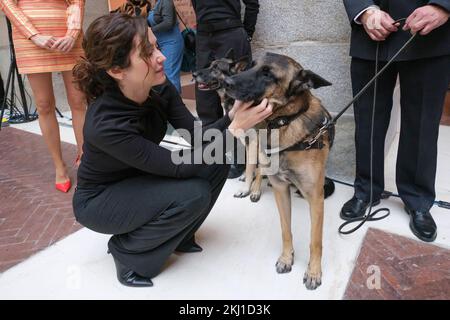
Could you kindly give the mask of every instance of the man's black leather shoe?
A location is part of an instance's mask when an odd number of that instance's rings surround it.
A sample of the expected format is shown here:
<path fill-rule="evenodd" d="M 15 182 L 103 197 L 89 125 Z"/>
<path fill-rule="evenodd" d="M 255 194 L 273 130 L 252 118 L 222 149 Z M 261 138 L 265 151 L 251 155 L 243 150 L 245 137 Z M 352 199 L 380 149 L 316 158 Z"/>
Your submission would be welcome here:
<path fill-rule="evenodd" d="M 233 179 L 237 178 L 241 176 L 245 170 L 245 165 L 241 164 L 235 165 L 236 164 L 232 164 L 230 167 L 230 169 L 228 175 L 228 179 Z"/>
<path fill-rule="evenodd" d="M 153 286 L 153 284 L 150 278 L 144 277 L 139 275 L 132 270 L 122 265 L 117 259 L 113 257 L 116 267 L 117 273 L 117 277 L 120 283 L 126 286 L 135 287 L 149 287 Z"/>
<path fill-rule="evenodd" d="M 362 217 L 369 206 L 369 202 L 366 202 L 357 198 L 354 195 L 354 197 L 345 203 L 342 208 L 340 214 L 341 219 L 346 220 L 350 220 L 355 218 Z M 379 205 L 380 201 L 381 200 L 375 200 L 377 201 L 373 201 L 373 206 Z"/>
<path fill-rule="evenodd" d="M 432 242 L 436 239 L 437 233 L 437 227 L 434 220 L 431 215 L 429 211 L 419 211 L 411 210 L 405 206 L 405 211 L 410 215 L 410 221 L 409 225 L 411 230 L 416 237 L 423 241 L 428 242 Z"/>

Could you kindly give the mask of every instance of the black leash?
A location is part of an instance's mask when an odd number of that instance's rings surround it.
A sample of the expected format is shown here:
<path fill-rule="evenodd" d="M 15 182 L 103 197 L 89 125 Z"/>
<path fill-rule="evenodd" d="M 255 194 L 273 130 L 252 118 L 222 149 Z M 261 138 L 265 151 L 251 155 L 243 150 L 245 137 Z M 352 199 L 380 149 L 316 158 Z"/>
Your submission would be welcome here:
<path fill-rule="evenodd" d="M 435 200 L 432 205 L 436 205 L 439 207 L 450 210 L 450 202 L 448 202 L 440 200 Z M 400 195 L 397 194 L 390 191 L 384 190 L 381 195 L 381 199 L 387 199 L 392 196 L 392 197 L 401 198 Z M 333 182 L 354 188 L 354 184 L 340 180 L 335 178 L 331 178 L 327 176 L 326 178 L 333 181 Z"/>
<path fill-rule="evenodd" d="M 385 65 L 380 71 L 378 71 L 379 57 L 379 51 L 380 43 L 377 42 L 375 64 L 375 75 L 341 111 L 327 124 L 323 127 L 334 125 L 336 122 L 353 103 L 374 83 L 374 92 L 372 113 L 371 126 L 370 157 L 370 197 L 369 204 L 370 202 L 369 212 L 361 217 L 357 217 L 349 220 L 340 225 L 337 231 L 341 234 L 351 234 L 357 230 L 368 221 L 376 221 L 384 219 L 390 215 L 390 210 L 387 208 L 380 208 L 372 213 L 373 203 L 373 140 L 374 126 L 377 91 L 377 81 L 379 77 L 394 61 L 403 50 L 408 47 L 411 42 L 416 38 L 416 34 L 413 34 L 410 38 Z M 342 231 L 346 226 L 355 223 L 359 224 L 348 230 Z M 395 20 L 394 25 L 407 19 L 406 18 Z M 384 211 L 387 213 L 376 218 L 377 213 Z M 321 127 L 319 134 L 323 131 Z"/>
<path fill-rule="evenodd" d="M 356 100 L 363 94 L 364 94 L 371 85 L 375 83 L 381 74 L 391 65 L 401 52 L 408 47 L 411 42 L 416 38 L 416 34 L 412 34 L 408 40 L 394 55 L 386 64 L 382 69 L 378 71 L 378 67 L 375 71 L 375 75 L 337 115 L 330 120 L 327 118 L 325 118 L 322 124 L 318 129 L 318 130 L 303 140 L 305 141 L 300 143 L 306 144 L 306 147 L 300 150 L 307 150 L 311 148 L 318 142 L 322 135 L 326 133 L 330 128 L 335 125 L 338 119 L 344 114 L 347 109 L 351 107 Z M 283 116 L 275 119 L 271 121 L 274 128 L 277 128 L 288 124 L 302 113 L 300 112 L 291 116 Z M 379 47 L 380 43 L 378 41 L 376 52 L 376 63 L 378 66 L 379 55 L 378 57 Z M 266 154 L 269 153 L 278 153 L 285 150 L 274 149 L 276 150 L 266 150 Z M 402 18 L 397 20 L 392 24 L 396 24 L 406 20 L 406 18 Z M 373 95 L 376 97 L 376 94 Z"/>
<path fill-rule="evenodd" d="M 334 125 L 336 122 L 354 102 L 358 99 L 378 78 L 394 61 L 409 45 L 415 38 L 417 34 L 412 34 L 408 40 L 386 64 L 381 70 L 376 72 L 374 76 L 358 93 L 336 116 L 332 118 L 330 125 Z M 380 43 L 378 41 L 377 45 L 377 49 L 376 64 L 378 64 L 378 52 Z M 407 18 L 402 18 L 395 21 L 394 24 L 402 22 Z"/>

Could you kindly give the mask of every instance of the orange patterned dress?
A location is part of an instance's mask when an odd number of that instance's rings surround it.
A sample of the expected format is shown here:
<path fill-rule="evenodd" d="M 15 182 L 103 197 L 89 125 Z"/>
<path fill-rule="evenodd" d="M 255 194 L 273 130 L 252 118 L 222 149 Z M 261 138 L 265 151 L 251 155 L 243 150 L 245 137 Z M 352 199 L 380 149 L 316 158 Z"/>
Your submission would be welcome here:
<path fill-rule="evenodd" d="M 85 0 L 0 0 L 0 6 L 11 22 L 13 29 L 13 39 L 15 50 L 17 63 L 20 74 L 42 73 L 71 70 L 79 58 L 84 55 L 82 47 L 82 24 Z M 29 39 L 35 34 L 49 35 L 57 37 L 62 37 L 68 35 L 76 39 L 74 47 L 70 52 L 66 53 L 55 51 L 51 51 L 37 46 Z"/>

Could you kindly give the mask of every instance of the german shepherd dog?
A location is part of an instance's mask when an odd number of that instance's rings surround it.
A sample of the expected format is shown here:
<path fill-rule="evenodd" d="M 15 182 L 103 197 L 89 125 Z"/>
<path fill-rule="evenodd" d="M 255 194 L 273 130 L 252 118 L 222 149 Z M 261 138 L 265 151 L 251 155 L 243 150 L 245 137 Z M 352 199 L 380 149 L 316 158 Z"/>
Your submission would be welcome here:
<path fill-rule="evenodd" d="M 245 70 L 252 62 L 246 56 L 239 59 L 235 59 L 234 50 L 230 49 L 223 58 L 212 61 L 208 67 L 193 72 L 193 76 L 198 86 L 198 90 L 208 91 L 213 90 L 217 91 L 224 105 L 224 109 L 228 112 L 234 104 L 234 99 L 227 95 L 224 83 L 225 78 L 239 73 Z M 252 202 L 258 202 L 261 196 L 261 187 L 263 178 L 257 165 L 258 149 L 257 136 L 256 139 L 250 139 L 242 142 L 246 147 L 246 166 L 245 175 L 239 180 L 245 181 L 245 185 L 234 194 L 234 197 L 243 198 L 249 195 Z M 326 178 L 324 187 L 325 199 L 334 192 L 334 182 Z M 303 196 L 298 189 L 295 194 Z"/>
<path fill-rule="evenodd" d="M 263 146 L 259 145 L 259 156 L 263 163 L 268 163 L 275 152 L 279 157 L 279 167 L 277 172 L 269 176 L 280 216 L 283 248 L 281 255 L 276 264 L 276 272 L 281 273 L 290 272 L 294 259 L 294 253 L 291 229 L 291 198 L 289 185 L 294 184 L 300 191 L 309 204 L 311 223 L 310 260 L 303 281 L 307 289 L 316 289 L 321 283 L 322 233 L 323 225 L 325 168 L 328 156 L 334 137 L 334 127 L 331 126 L 314 142 L 320 127 L 329 122 L 331 117 L 327 110 L 322 106 L 321 101 L 312 94 L 310 90 L 331 85 L 328 81 L 309 70 L 305 70 L 300 64 L 287 56 L 271 53 L 267 53 L 254 62 L 252 67 L 238 74 L 225 78 L 224 82 L 227 95 L 237 100 L 257 102 L 267 98 L 273 106 L 273 114 L 257 126 L 268 130 L 268 141 L 271 141 L 270 135 L 275 133 L 274 129 L 278 129 L 279 138 L 276 145 L 271 145 L 264 153 Z"/>
<path fill-rule="evenodd" d="M 151 4 L 149 0 L 128 0 L 121 5 L 121 6 L 116 9 L 111 11 L 112 12 L 118 12 L 127 14 L 131 16 L 144 16 L 146 19 L 151 8 Z"/>

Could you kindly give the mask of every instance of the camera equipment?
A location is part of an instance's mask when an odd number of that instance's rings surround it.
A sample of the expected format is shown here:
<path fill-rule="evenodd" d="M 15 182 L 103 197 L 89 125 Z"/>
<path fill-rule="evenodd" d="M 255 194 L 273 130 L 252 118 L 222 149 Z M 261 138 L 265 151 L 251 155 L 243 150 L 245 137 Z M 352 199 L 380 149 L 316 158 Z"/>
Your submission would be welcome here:
<path fill-rule="evenodd" d="M 3 98 L 1 102 L 0 123 L 3 119 L 5 109 L 9 108 L 9 123 L 22 123 L 32 121 L 38 117 L 36 113 L 30 114 L 26 97 L 26 92 L 22 77 L 18 71 L 12 36 L 12 29 L 10 21 L 5 16 L 7 25 L 10 51 L 10 65 Z M 20 98 L 17 96 L 15 91 L 16 79 L 18 86 Z M 1 131 L 1 124 L 0 129 Z"/>

